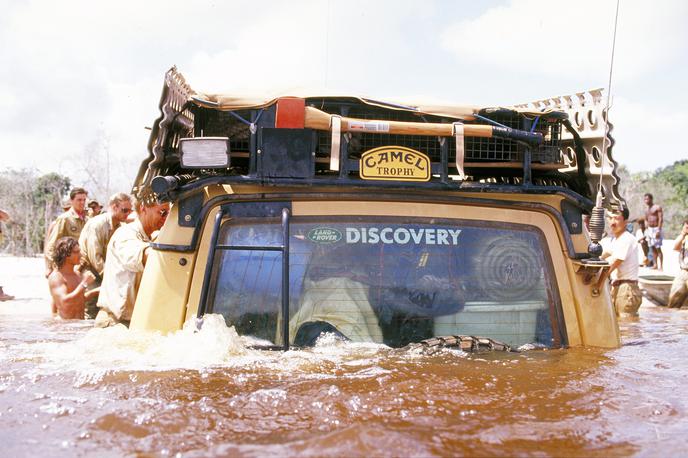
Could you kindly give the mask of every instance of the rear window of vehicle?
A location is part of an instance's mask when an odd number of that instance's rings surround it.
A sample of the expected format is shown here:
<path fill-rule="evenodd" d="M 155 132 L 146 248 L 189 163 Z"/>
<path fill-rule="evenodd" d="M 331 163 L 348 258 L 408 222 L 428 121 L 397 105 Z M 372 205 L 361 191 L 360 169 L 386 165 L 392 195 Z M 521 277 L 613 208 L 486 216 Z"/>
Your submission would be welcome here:
<path fill-rule="evenodd" d="M 551 347 L 561 346 L 559 301 L 546 243 L 540 230 L 532 226 L 430 218 L 348 217 L 295 217 L 291 219 L 289 237 L 289 341 L 295 345 L 310 345 L 323 332 L 332 332 L 352 341 L 382 343 L 395 348 L 435 336 L 464 335 L 488 337 L 515 346 L 531 343 Z M 221 226 L 218 244 L 236 248 L 218 250 L 213 268 L 208 310 L 221 314 L 240 334 L 254 337 L 258 343 L 282 345 L 282 252 L 241 249 L 235 247 L 279 247 L 282 243 L 282 229 L 278 221 L 264 218 L 226 220 Z"/>

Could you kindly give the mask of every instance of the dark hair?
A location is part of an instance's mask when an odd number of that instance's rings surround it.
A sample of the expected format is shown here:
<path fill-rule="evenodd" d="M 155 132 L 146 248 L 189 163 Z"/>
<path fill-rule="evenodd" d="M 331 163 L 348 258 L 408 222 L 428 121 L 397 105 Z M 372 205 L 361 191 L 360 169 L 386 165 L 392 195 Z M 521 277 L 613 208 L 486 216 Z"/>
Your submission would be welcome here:
<path fill-rule="evenodd" d="M 620 212 L 622 215 L 624 219 L 624 220 L 628 220 L 629 218 L 630 213 L 628 208 L 627 207 L 623 207 Z"/>
<path fill-rule="evenodd" d="M 70 200 L 73 200 L 77 194 L 84 194 L 88 195 L 88 193 L 84 188 L 78 187 L 74 187 L 70 192 L 69 197 L 70 195 Z"/>
<path fill-rule="evenodd" d="M 644 197 L 650 197 L 648 198 L 653 199 L 653 195 L 650 193 L 646 193 L 645 192 Z"/>
<path fill-rule="evenodd" d="M 625 207 L 623 207 L 619 209 L 614 209 L 609 210 L 609 214 L 612 215 L 620 215 L 622 216 L 624 220 L 628 220 L 629 216 L 629 209 Z"/>
<path fill-rule="evenodd" d="M 73 248 L 79 246 L 78 240 L 70 236 L 66 236 L 59 239 L 56 244 L 53 255 L 53 261 L 58 269 L 64 265 L 65 261 L 72 253 Z"/>

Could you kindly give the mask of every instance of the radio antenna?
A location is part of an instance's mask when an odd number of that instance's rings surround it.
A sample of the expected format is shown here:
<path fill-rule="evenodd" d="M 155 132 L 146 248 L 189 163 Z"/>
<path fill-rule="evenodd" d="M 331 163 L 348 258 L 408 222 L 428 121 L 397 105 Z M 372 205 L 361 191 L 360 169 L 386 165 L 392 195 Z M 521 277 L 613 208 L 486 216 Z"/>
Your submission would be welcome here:
<path fill-rule="evenodd" d="M 602 153 L 602 158 L 600 176 L 598 188 L 598 200 L 602 190 L 602 179 L 606 156 L 606 144 L 609 131 L 608 114 L 610 108 L 610 104 L 612 84 L 612 79 L 614 60 L 617 29 L 618 22 L 619 2 L 621 0 L 617 0 L 613 36 L 609 72 L 607 91 L 606 106 L 604 112 L 604 122 L 605 134 L 603 138 Z M 596 205 L 600 205 L 599 201 Z"/>
<path fill-rule="evenodd" d="M 607 153 L 606 152 L 607 139 L 609 131 L 608 115 L 610 107 L 612 80 L 616 38 L 618 21 L 619 5 L 620 1 L 617 0 L 614 25 L 613 37 L 608 81 L 606 106 L 603 112 L 604 122 L 604 134 L 602 147 L 600 173 L 595 206 L 592 211 L 589 226 L 592 245 L 589 246 L 589 253 L 598 258 L 602 253 L 602 248 L 599 242 L 601 240 L 605 225 L 604 217 L 605 211 L 603 204 L 604 196 L 602 190 L 602 184 Z"/>

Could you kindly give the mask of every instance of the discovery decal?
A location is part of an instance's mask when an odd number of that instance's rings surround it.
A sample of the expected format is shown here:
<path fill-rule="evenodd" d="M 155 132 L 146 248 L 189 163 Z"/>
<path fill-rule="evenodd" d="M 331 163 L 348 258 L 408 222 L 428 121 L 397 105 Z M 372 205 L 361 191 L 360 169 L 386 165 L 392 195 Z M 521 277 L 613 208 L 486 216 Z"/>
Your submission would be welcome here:
<path fill-rule="evenodd" d="M 445 245 L 450 245 L 454 246 L 458 245 L 458 239 L 462 229 L 440 228 L 371 227 L 345 227 L 345 240 L 347 244 L 397 244 L 401 245 L 408 244 Z"/>

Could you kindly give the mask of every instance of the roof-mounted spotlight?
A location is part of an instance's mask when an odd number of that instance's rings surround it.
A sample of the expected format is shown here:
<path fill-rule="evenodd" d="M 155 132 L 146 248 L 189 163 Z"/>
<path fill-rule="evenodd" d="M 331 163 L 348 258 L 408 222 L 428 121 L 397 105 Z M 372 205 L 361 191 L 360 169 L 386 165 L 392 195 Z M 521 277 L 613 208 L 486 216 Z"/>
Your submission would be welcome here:
<path fill-rule="evenodd" d="M 225 137 L 196 137 L 194 138 L 186 138 L 180 139 L 181 164 L 182 168 L 193 169 L 228 168 L 230 165 L 230 149 L 229 138 Z"/>

